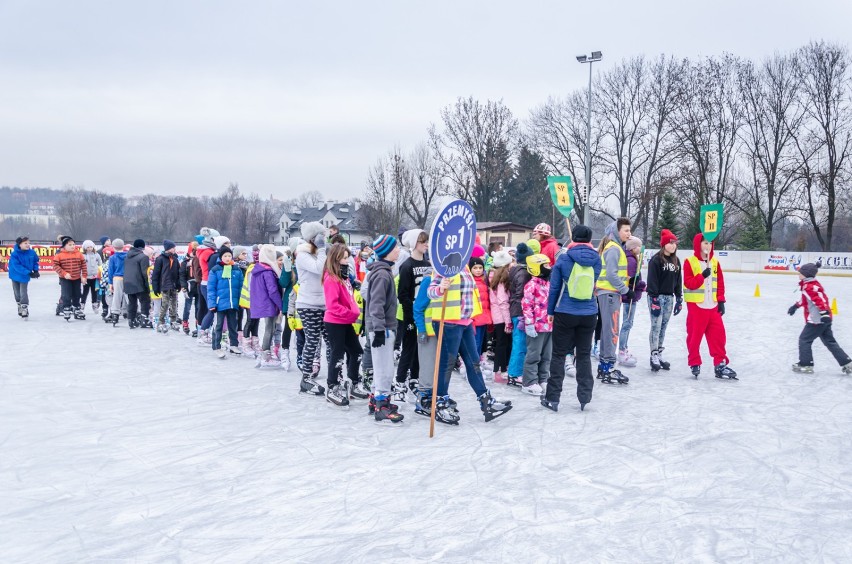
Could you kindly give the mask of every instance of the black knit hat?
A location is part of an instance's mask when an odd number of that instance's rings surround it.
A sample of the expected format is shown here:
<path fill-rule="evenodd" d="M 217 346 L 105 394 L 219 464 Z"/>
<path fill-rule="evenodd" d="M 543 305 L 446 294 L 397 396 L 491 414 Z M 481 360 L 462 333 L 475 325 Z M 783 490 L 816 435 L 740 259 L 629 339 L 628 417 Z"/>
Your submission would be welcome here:
<path fill-rule="evenodd" d="M 234 255 L 233 252 L 231 248 L 225 245 L 223 245 L 219 248 L 218 252 L 220 259 L 225 253 L 230 254 L 234 259 Z"/>
<path fill-rule="evenodd" d="M 133 247 L 135 248 L 144 249 L 146 245 L 145 241 L 142 239 L 135 239 L 133 243 Z"/>
<path fill-rule="evenodd" d="M 475 266 L 481 266 L 484 268 L 485 264 L 481 257 L 471 257 L 471 258 L 469 262 L 469 266 L 471 269 Z"/>
<path fill-rule="evenodd" d="M 587 226 L 581 224 L 577 226 L 573 229 L 572 237 L 572 241 L 578 243 L 589 243 L 592 238 L 592 230 Z"/>
<path fill-rule="evenodd" d="M 523 243 L 518 244 L 516 250 L 516 262 L 522 265 L 526 265 L 526 259 L 534 254 L 535 254 L 524 241 Z"/>
<path fill-rule="evenodd" d="M 74 240 L 72 237 L 68 236 L 62 236 L 60 240 L 60 243 L 62 247 L 66 246 L 69 242 L 73 242 Z"/>
<path fill-rule="evenodd" d="M 28 241 L 29 241 L 29 237 L 25 236 L 20 236 L 16 238 L 16 245 L 20 246 L 23 242 Z"/>

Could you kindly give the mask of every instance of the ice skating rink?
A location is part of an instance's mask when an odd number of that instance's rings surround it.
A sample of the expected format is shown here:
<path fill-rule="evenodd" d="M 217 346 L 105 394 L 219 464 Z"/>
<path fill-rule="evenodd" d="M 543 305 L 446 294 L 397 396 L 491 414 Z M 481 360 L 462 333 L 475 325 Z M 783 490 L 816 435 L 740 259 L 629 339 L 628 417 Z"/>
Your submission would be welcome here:
<path fill-rule="evenodd" d="M 672 319 L 666 343 L 672 371 L 653 374 L 648 367 L 648 310 L 643 301 L 629 343 L 640 364 L 624 371 L 631 379 L 629 386 L 596 385 L 592 403 L 581 413 L 570 385 L 557 415 L 540 407 L 536 398 L 493 384 L 494 395 L 514 400 L 514 410 L 487 425 L 463 376 L 454 375 L 451 391 L 463 416 L 460 427 L 438 426 L 436 438 L 428 439 L 428 421 L 403 403 L 403 428 L 376 427 L 360 401 L 348 412 L 329 407 L 324 399 L 299 397 L 297 372 L 255 370 L 251 361 L 239 358 L 220 360 L 188 336 L 106 325 L 88 309 L 89 320 L 67 323 L 53 314 L 59 286 L 50 274 L 30 283 L 31 319 L 24 323 L 16 315 L 10 282 L 0 277 L 0 330 L 5 344 L 0 372 L 0 562 L 515 562 L 852 561 L 852 377 L 844 375 L 822 345 L 815 343 L 816 375 L 791 374 L 804 318 L 785 314 L 798 295 L 796 276 L 727 274 L 727 322 L 730 364 L 740 375 L 740 381 L 717 381 L 706 353 L 703 377 L 694 381 L 686 367 L 684 313 Z M 852 279 L 822 277 L 828 294 L 839 299 L 834 333 L 848 353 L 852 348 Z M 751 297 L 758 282 L 763 297 Z"/>

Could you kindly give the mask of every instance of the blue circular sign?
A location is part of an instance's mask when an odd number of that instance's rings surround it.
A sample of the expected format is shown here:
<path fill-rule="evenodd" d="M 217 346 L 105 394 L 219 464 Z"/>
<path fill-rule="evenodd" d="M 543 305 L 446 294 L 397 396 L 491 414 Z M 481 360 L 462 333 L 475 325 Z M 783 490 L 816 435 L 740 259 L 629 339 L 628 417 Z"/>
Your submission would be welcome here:
<path fill-rule="evenodd" d="M 442 209 L 435 218 L 431 227 L 429 251 L 433 267 L 442 277 L 452 277 L 460 273 L 468 263 L 475 243 L 476 233 L 476 220 L 473 208 L 466 202 L 462 200 L 454 200 Z"/>

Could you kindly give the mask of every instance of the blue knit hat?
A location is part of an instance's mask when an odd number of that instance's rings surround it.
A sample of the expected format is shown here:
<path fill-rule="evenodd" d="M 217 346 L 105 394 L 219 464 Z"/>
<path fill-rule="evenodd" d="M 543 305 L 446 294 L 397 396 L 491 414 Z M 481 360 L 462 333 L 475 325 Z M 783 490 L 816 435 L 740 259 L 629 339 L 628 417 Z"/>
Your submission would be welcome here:
<path fill-rule="evenodd" d="M 176 245 L 173 241 L 166 239 L 163 243 L 164 251 L 167 251 L 176 247 Z"/>
<path fill-rule="evenodd" d="M 377 256 L 381 259 L 389 255 L 397 245 L 397 239 L 391 235 L 387 234 L 379 235 L 374 241 L 372 246 Z"/>
<path fill-rule="evenodd" d="M 204 236 L 202 235 L 196 235 L 194 238 L 196 242 L 200 245 L 204 242 Z"/>

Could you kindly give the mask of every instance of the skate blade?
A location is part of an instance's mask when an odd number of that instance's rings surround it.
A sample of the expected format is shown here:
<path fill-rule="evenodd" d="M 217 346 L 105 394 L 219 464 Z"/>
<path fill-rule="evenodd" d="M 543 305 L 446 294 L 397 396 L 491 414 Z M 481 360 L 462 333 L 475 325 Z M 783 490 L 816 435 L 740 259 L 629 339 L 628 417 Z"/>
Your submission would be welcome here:
<path fill-rule="evenodd" d="M 404 420 L 399 420 L 401 421 L 394 422 L 388 419 L 378 420 L 373 419 L 373 424 L 377 426 L 389 428 L 402 428 L 403 426 Z"/>
<path fill-rule="evenodd" d="M 511 410 L 513 406 L 509 405 L 504 410 L 497 412 L 484 412 L 485 422 L 489 422 L 493 420 L 498 418 L 507 413 Z"/>
<path fill-rule="evenodd" d="M 738 377 L 736 376 L 726 376 L 716 375 L 715 377 L 720 380 L 738 380 Z"/>
<path fill-rule="evenodd" d="M 326 406 L 330 409 L 334 410 L 335 411 L 346 411 L 350 410 L 351 405 L 350 404 L 342 405 L 335 404 L 334 402 L 326 400 Z"/>

